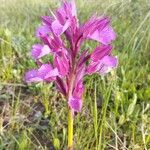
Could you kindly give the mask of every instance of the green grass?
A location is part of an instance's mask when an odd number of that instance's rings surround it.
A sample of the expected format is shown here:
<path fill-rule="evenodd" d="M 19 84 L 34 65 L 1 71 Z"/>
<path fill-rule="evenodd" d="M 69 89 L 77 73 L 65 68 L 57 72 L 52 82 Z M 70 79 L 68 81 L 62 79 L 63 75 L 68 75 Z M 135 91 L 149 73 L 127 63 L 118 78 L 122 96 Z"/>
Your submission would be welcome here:
<path fill-rule="evenodd" d="M 86 88 L 84 96 L 84 106 L 81 113 L 75 116 L 74 135 L 74 144 L 75 150 L 150 150 L 150 51 L 150 5 L 149 0 L 105 0 L 77 0 L 78 12 L 79 19 L 83 22 L 96 11 L 99 14 L 105 14 L 111 17 L 113 25 L 117 33 L 118 37 L 114 44 L 115 48 L 114 53 L 119 59 L 119 65 L 117 69 L 105 77 L 101 77 L 97 75 L 92 76 L 85 79 Z M 66 149 L 67 137 L 67 108 L 66 102 L 61 95 L 57 93 L 52 83 L 48 85 L 40 83 L 35 85 L 28 85 L 23 81 L 23 77 L 26 70 L 35 66 L 34 62 L 30 56 L 30 48 L 37 40 L 34 35 L 34 31 L 40 23 L 40 16 L 50 13 L 50 9 L 54 9 L 59 5 L 59 1 L 41 0 L 0 0 L 0 150 L 41 150 Z M 85 46 L 90 48 L 91 51 L 95 43 L 87 43 Z"/>

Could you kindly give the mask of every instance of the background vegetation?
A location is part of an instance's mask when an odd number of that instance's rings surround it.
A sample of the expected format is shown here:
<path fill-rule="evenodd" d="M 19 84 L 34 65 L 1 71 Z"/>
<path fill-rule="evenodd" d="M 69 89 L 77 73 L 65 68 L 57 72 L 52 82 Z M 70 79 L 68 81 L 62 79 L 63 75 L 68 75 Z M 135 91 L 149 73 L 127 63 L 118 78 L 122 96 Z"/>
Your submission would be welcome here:
<path fill-rule="evenodd" d="M 105 14 L 111 17 L 113 25 L 117 33 L 118 37 L 114 44 L 115 49 L 114 54 L 118 56 L 119 62 L 118 69 L 105 77 L 101 77 L 97 75 L 85 78 L 86 89 L 84 99 L 84 106 L 82 112 L 76 115 L 75 122 L 74 145 L 76 150 L 150 150 L 150 0 L 77 0 L 78 11 L 78 15 L 81 22 L 86 21 L 95 11 L 99 14 Z M 23 77 L 26 70 L 35 66 L 34 62 L 30 56 L 30 48 L 37 40 L 34 35 L 36 27 L 41 23 L 40 16 L 46 15 L 50 14 L 50 9 L 54 9 L 61 3 L 57 0 L 0 0 L 0 150 L 43 150 L 66 149 L 66 139 L 67 117 L 66 103 L 61 95 L 57 93 L 53 84 L 47 85 L 43 83 L 28 85 L 23 81 Z M 86 43 L 86 45 L 91 51 L 94 47 L 94 43 Z"/>

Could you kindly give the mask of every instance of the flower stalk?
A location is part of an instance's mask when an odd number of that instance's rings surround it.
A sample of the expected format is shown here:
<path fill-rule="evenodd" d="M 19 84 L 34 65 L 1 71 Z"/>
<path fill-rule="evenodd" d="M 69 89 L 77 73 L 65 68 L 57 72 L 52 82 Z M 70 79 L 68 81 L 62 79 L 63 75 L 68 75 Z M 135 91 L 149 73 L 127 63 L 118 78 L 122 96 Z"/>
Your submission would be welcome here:
<path fill-rule="evenodd" d="M 74 112 L 69 105 L 68 110 L 68 148 L 66 149 L 71 150 L 73 150 L 73 124 L 74 116 Z M 72 63 L 73 65 L 72 64 L 72 69 L 69 77 L 68 78 L 69 83 L 68 84 L 68 94 L 67 99 L 69 103 L 69 100 L 72 95 L 74 82 L 75 78 L 74 63 Z M 74 59 L 73 60 L 74 62 Z"/>
<path fill-rule="evenodd" d="M 73 121 L 74 119 L 72 110 L 69 108 L 68 111 L 68 150 L 73 150 Z"/>

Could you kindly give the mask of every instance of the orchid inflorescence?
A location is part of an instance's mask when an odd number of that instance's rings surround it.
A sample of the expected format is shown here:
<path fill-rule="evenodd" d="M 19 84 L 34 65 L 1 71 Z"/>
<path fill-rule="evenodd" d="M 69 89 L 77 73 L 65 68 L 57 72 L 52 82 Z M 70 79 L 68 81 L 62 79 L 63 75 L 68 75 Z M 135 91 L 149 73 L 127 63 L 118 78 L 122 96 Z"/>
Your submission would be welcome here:
<path fill-rule="evenodd" d="M 106 73 L 117 66 L 117 59 L 111 55 L 112 47 L 110 44 L 113 39 L 114 41 L 117 36 L 110 25 L 110 19 L 107 17 L 97 17 L 95 16 L 85 23 L 81 25 L 79 25 L 77 17 L 75 4 L 73 0 L 72 2 L 64 2 L 62 7 L 57 10 L 54 16 L 42 16 L 42 26 L 39 27 L 36 32 L 36 36 L 41 39 L 44 44 L 37 44 L 33 45 L 32 50 L 32 57 L 36 60 L 39 67 L 38 69 L 34 69 L 27 72 L 25 77 L 27 82 L 35 82 L 44 81 L 49 82 L 54 81 L 56 84 L 59 91 L 67 98 L 69 92 L 68 103 L 70 108 L 74 111 L 80 111 L 82 107 L 82 97 L 84 89 L 83 82 L 84 76 L 93 74 L 94 73 L 98 73 L 102 75 Z M 85 40 L 94 40 L 100 43 L 95 49 L 92 53 L 85 49 L 81 54 L 81 46 Z M 47 55 L 53 55 L 54 60 L 52 65 L 50 62 L 43 64 L 41 58 Z M 69 42 L 69 48 L 67 48 L 61 37 L 62 34 L 64 34 Z"/>
<path fill-rule="evenodd" d="M 116 38 L 116 35 L 110 24 L 110 19 L 104 16 L 98 17 L 95 15 L 91 17 L 88 21 L 80 25 L 77 18 L 76 7 L 74 1 L 63 1 L 62 6 L 54 13 L 52 13 L 52 16 L 42 16 L 42 24 L 36 31 L 36 36 L 41 40 L 43 44 L 37 44 L 33 45 L 32 50 L 32 55 L 33 59 L 37 62 L 38 68 L 28 71 L 25 76 L 25 80 L 28 82 L 37 82 L 44 81 L 48 82 L 54 81 L 56 85 L 58 90 L 62 93 L 67 100 L 69 108 L 71 109 L 72 113 L 81 111 L 82 105 L 82 98 L 84 90 L 83 79 L 85 76 L 97 73 L 101 75 L 104 75 L 117 66 L 117 58 L 111 55 L 113 47 L 109 44 Z M 89 50 L 85 50 L 81 51 L 81 47 L 86 40 L 92 40 L 97 41 L 98 45 L 91 53 Z M 48 55 L 53 56 L 53 62 L 43 63 L 42 58 Z"/>

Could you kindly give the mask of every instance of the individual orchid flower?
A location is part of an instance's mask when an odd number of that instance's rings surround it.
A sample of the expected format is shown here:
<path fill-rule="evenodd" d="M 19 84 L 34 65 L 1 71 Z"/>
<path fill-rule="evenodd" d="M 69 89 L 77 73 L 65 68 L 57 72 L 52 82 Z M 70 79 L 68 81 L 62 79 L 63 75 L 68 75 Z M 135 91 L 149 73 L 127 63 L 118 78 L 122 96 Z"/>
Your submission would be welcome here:
<path fill-rule="evenodd" d="M 83 36 L 85 39 L 89 39 L 97 41 L 105 45 L 107 45 L 111 43 L 111 41 L 115 40 L 116 36 L 116 35 L 113 29 L 110 25 L 110 19 L 107 17 L 94 17 L 96 16 L 93 17 L 82 26 L 80 30 L 81 30 L 81 34 L 83 34 Z"/>
<path fill-rule="evenodd" d="M 79 24 L 77 17 L 77 13 L 75 4 L 74 0 L 70 2 L 63 0 L 62 5 L 55 13 L 52 13 L 52 16 L 42 16 L 42 24 L 36 31 L 36 36 L 41 40 L 43 44 L 35 44 L 32 48 L 31 55 L 38 65 L 37 69 L 30 70 L 26 73 L 25 78 L 26 82 L 30 83 L 33 82 L 46 82 L 48 83 L 53 81 L 56 85 L 57 90 L 65 97 L 68 105 L 68 150 L 73 150 L 73 124 L 74 112 L 79 112 L 82 110 L 84 89 L 83 81 L 85 76 L 91 75 L 95 73 L 102 75 L 104 75 L 113 69 L 117 67 L 118 62 L 116 57 L 111 54 L 113 47 L 111 46 L 111 42 L 116 39 L 116 34 L 111 26 L 109 18 L 104 16 L 100 17 L 95 16 L 91 17 L 88 21 L 83 24 Z M 81 46 L 85 40 L 92 40 L 97 41 L 98 45 L 92 52 L 87 49 L 85 50 L 81 50 Z M 44 64 L 42 60 L 47 55 L 53 56 L 53 62 L 48 62 Z M 68 40 L 68 42 L 65 41 Z"/>
<path fill-rule="evenodd" d="M 35 69 L 31 70 L 26 73 L 25 80 L 28 82 L 33 82 L 46 81 L 50 81 L 54 80 L 55 77 L 59 75 L 58 69 L 57 68 L 53 68 L 50 64 L 43 64 L 39 69 Z"/>
<path fill-rule="evenodd" d="M 97 47 L 91 55 L 91 58 L 90 63 L 87 68 L 87 73 L 90 74 L 96 73 L 96 72 L 102 75 L 103 75 L 107 73 L 117 66 L 118 60 L 117 62 L 117 58 L 109 55 L 112 49 L 112 46 L 109 45 L 105 46 L 107 45 L 103 45 L 98 47 Z"/>
<path fill-rule="evenodd" d="M 46 45 L 36 44 L 32 46 L 32 52 L 31 53 L 33 54 L 31 54 L 34 59 L 39 59 L 44 56 L 50 54 L 51 50 L 48 45 Z"/>
<path fill-rule="evenodd" d="M 58 67 L 59 74 L 62 76 L 66 76 L 68 73 L 70 68 L 69 59 L 68 57 L 67 59 L 67 55 L 63 52 L 63 50 L 59 52 L 58 51 L 54 59 L 54 64 L 56 67 L 57 69 Z"/>

